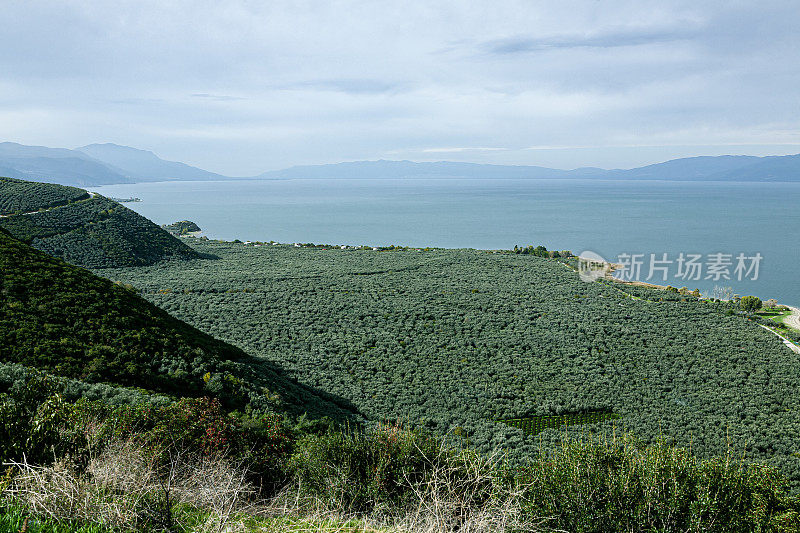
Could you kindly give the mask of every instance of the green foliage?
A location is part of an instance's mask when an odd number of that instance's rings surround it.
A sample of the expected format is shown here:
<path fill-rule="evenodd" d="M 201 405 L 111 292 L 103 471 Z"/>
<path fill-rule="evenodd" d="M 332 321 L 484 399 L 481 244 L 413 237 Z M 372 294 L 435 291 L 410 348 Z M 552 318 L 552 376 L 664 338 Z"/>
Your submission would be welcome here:
<path fill-rule="evenodd" d="M 577 440 L 565 442 L 554 453 L 542 453 L 521 471 L 526 486 L 525 501 L 531 514 L 549 518 L 544 524 L 553 530 L 583 532 L 633 531 L 800 531 L 800 502 L 790 495 L 788 483 L 772 468 L 747 464 L 728 455 L 701 462 L 684 449 L 674 447 L 660 440 L 647 448 L 629 437 L 618 440 Z"/>
<path fill-rule="evenodd" d="M 76 520 L 60 521 L 47 517 L 32 515 L 24 506 L 10 502 L 6 503 L 0 502 L 0 533 L 110 533 L 115 530 L 99 524 L 84 523 Z"/>
<path fill-rule="evenodd" d="M 135 285 L 148 300 L 206 332 L 242 347 L 251 355 L 278 362 L 299 382 L 348 400 L 371 420 L 410 420 L 443 435 L 459 427 L 483 452 L 502 446 L 517 460 L 535 453 L 539 442 L 553 446 L 565 434 L 608 431 L 615 426 L 630 430 L 648 443 L 664 434 L 703 457 L 724 455 L 726 436 L 755 460 L 775 465 L 796 483 L 800 478 L 797 438 L 800 427 L 800 380 L 796 358 L 775 336 L 735 313 L 726 315 L 732 304 L 696 300 L 694 296 L 614 283 L 586 283 L 560 262 L 528 255 L 464 250 L 399 251 L 333 250 L 281 246 L 251 247 L 189 239 L 198 251 L 221 259 L 169 263 L 156 266 L 103 271 L 104 275 Z M 520 430 L 495 421 L 601 410 L 621 414 L 620 420 L 548 429 L 531 439 Z"/>
<path fill-rule="evenodd" d="M 365 431 L 328 431 L 321 433 L 303 431 L 271 413 L 227 413 L 217 401 L 208 398 L 184 399 L 167 406 L 138 405 L 113 407 L 96 401 L 65 402 L 57 396 L 47 396 L 45 383 L 37 382 L 14 394 L 0 397 L 0 409 L 10 401 L 21 402 L 32 416 L 31 423 L 6 434 L 0 444 L 16 438 L 24 448 L 0 454 L 2 460 L 14 459 L 24 452 L 29 461 L 46 462 L 65 457 L 79 468 L 112 444 L 136 441 L 138 453 L 157 455 L 156 471 L 168 470 L 177 451 L 184 456 L 224 457 L 248 470 L 249 478 L 268 497 L 291 482 L 301 498 L 313 498 L 331 509 L 361 514 L 405 512 L 419 505 L 419 496 L 434 487 L 432 496 L 458 499 L 425 501 L 425 505 L 443 505 L 457 515 L 483 508 L 490 501 L 508 501 L 533 522 L 544 520 L 543 530 L 592 532 L 623 531 L 800 531 L 800 502 L 790 494 L 789 483 L 772 468 L 748 464 L 730 455 L 701 461 L 686 450 L 659 441 L 647 447 L 627 436 L 620 439 L 568 439 L 555 449 L 542 450 L 520 463 L 486 459 L 469 448 L 448 446 L 428 432 L 407 430 L 397 425 L 381 425 Z M 23 509 L 0 511 L 0 525 L 8 516 Z"/>
<path fill-rule="evenodd" d="M 197 254 L 183 243 L 150 221 L 125 207 L 98 195 L 91 199 L 40 212 L 0 218 L 0 226 L 20 240 L 52 255 L 78 265 L 92 268 L 149 265 L 168 258 L 194 258 Z"/>
<path fill-rule="evenodd" d="M 200 232 L 201 228 L 195 223 L 191 221 L 180 221 L 170 224 L 160 226 L 165 230 L 174 235 L 185 235 L 191 233 Z"/>
<path fill-rule="evenodd" d="M 758 310 L 762 308 L 762 303 L 761 299 L 755 296 L 744 296 L 738 303 L 740 309 L 746 313 L 751 314 Z"/>
<path fill-rule="evenodd" d="M 346 412 L 322 399 L 312 391 L 287 380 L 279 368 L 263 360 L 253 360 L 240 349 L 211 337 L 175 318 L 123 287 L 40 252 L 0 232 L 0 363 L 17 363 L 88 383 L 103 382 L 181 396 L 213 395 L 229 407 L 244 407 L 248 402 L 259 408 L 273 407 L 300 413 L 307 411 L 315 415 L 346 416 Z"/>
<path fill-rule="evenodd" d="M 519 247 L 515 245 L 513 252 L 517 254 L 527 255 L 531 255 L 539 257 L 548 258 L 552 257 L 555 258 L 561 257 L 561 254 L 557 252 L 549 252 L 544 246 L 540 245 L 536 246 L 530 245 L 526 247 Z"/>
<path fill-rule="evenodd" d="M 292 459 L 292 470 L 300 484 L 314 495 L 349 510 L 360 512 L 389 507 L 402 507 L 410 498 L 412 484 L 420 482 L 430 473 L 433 461 L 439 459 L 440 441 L 423 433 L 408 431 L 397 425 L 382 425 L 367 432 L 334 430 L 322 435 L 309 435 L 298 441 L 296 453 Z"/>
<path fill-rule="evenodd" d="M 68 204 L 89 198 L 89 194 L 84 190 L 78 188 L 44 183 L 26 181 L 10 178 L 0 177 L 0 215 L 11 215 L 21 213 L 28 213 L 44 209 Z"/>
<path fill-rule="evenodd" d="M 522 429 L 526 435 L 535 435 L 546 429 L 554 429 L 564 426 L 592 424 L 621 418 L 618 414 L 604 411 L 594 411 L 583 413 L 572 413 L 556 416 L 542 416 L 527 418 L 504 420 L 500 421 L 510 426 Z"/>
<path fill-rule="evenodd" d="M 161 461 L 166 463 L 175 452 L 212 457 L 225 456 L 232 460 L 247 463 L 250 475 L 265 491 L 280 486 L 286 479 L 286 469 L 297 435 L 293 426 L 278 413 L 250 410 L 246 413 L 232 413 L 224 409 L 218 400 L 206 397 L 181 399 L 166 405 L 140 404 L 111 406 L 101 401 L 80 400 L 73 402 L 65 401 L 61 395 L 52 393 L 53 388 L 46 378 L 38 378 L 0 396 L 0 461 L 19 461 L 23 459 L 35 464 L 46 464 L 60 457 L 69 457 L 74 464 L 86 465 L 91 457 L 112 443 L 135 438 L 146 450 L 160 455 Z"/>

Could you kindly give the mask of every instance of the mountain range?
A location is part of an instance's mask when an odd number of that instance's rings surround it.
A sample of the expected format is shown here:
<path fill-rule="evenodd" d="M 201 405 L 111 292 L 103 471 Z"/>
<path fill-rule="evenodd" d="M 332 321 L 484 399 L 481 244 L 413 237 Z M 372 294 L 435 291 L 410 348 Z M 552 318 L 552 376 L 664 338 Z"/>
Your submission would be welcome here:
<path fill-rule="evenodd" d="M 92 144 L 74 149 L 28 146 L 4 141 L 0 146 L 0 176 L 70 185 L 89 186 L 129 183 L 177 180 L 282 179 L 315 178 L 323 179 L 360 178 L 388 178 L 469 177 L 518 179 L 531 178 L 584 178 L 626 180 L 719 181 L 800 182 L 800 154 L 783 156 L 702 156 L 678 159 L 631 169 L 578 168 L 571 170 L 555 169 L 537 166 L 481 164 L 443 161 L 423 162 L 384 160 L 346 162 L 333 164 L 297 166 L 286 169 L 266 172 L 250 178 L 234 178 L 211 172 L 179 162 L 163 160 L 152 152 L 114 144 Z"/>

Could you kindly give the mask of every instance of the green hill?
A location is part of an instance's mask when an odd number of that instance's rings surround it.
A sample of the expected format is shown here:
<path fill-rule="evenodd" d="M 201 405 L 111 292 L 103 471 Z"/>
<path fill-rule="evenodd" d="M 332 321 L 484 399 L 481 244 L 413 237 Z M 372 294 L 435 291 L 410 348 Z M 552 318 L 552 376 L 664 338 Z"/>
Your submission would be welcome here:
<path fill-rule="evenodd" d="M 11 215 L 21 213 L 27 213 L 53 207 L 65 205 L 72 202 L 88 199 L 89 195 L 85 190 L 74 187 L 69 187 L 45 183 L 31 182 L 5 177 L 0 177 L 0 215 Z"/>
<path fill-rule="evenodd" d="M 77 265 L 92 268 L 101 268 L 148 265 L 170 258 L 197 258 L 196 252 L 152 222 L 120 204 L 98 195 L 91 197 L 85 191 L 69 187 L 12 180 L 0 182 L 0 206 L 19 214 L 0 217 L 0 225 L 16 238 L 52 255 Z"/>
<path fill-rule="evenodd" d="M 351 413 L 326 400 L 307 387 L 299 386 L 284 377 L 280 368 L 268 362 L 253 359 L 240 349 L 218 340 L 172 317 L 126 288 L 29 247 L 0 229 L 0 363 L 17 363 L 60 376 L 90 383 L 107 383 L 179 396 L 211 395 L 219 398 L 230 407 L 241 407 L 247 404 L 292 412 L 341 417 Z"/>

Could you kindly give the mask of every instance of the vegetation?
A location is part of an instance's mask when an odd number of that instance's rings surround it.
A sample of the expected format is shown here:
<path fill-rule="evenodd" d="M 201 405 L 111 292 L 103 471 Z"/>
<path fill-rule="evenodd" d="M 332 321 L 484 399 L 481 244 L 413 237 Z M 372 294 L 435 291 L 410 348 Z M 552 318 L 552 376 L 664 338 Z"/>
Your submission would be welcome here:
<path fill-rule="evenodd" d="M 596 411 L 584 413 L 571 413 L 558 416 L 541 416 L 529 418 L 519 419 L 502 420 L 503 423 L 521 429 L 528 435 L 535 435 L 547 429 L 554 429 L 565 426 L 592 424 L 608 420 L 612 420 L 621 418 L 618 414 L 604 411 Z"/>
<path fill-rule="evenodd" d="M 772 468 L 747 464 L 730 454 L 706 462 L 661 440 L 647 447 L 632 438 L 567 440 L 552 451 L 540 451 L 521 464 L 506 461 L 502 456 L 485 456 L 427 433 L 384 424 L 365 431 L 314 430 L 278 417 L 256 413 L 227 413 L 209 399 L 188 399 L 166 406 L 120 406 L 113 409 L 98 401 L 63 402 L 58 395 L 42 394 L 42 382 L 35 380 L 0 398 L 0 412 L 19 400 L 30 406 L 32 417 L 6 440 L 19 448 L 0 454 L 7 461 L 25 450 L 39 453 L 42 463 L 17 458 L 0 484 L 0 524 L 18 524 L 26 518 L 35 526 L 46 524 L 83 530 L 206 531 L 247 530 L 302 531 L 311 526 L 348 527 L 347 531 L 565 531 L 588 532 L 625 531 L 800 531 L 800 501 L 790 495 L 788 483 Z"/>
<path fill-rule="evenodd" d="M 484 453 L 501 446 L 516 459 L 532 456 L 541 444 L 553 446 L 566 435 L 625 428 L 649 444 L 666 435 L 704 459 L 725 454 L 728 439 L 752 460 L 776 465 L 797 485 L 800 473 L 796 435 L 800 428 L 800 382 L 795 355 L 772 334 L 744 319 L 729 303 L 697 300 L 694 296 L 614 283 L 584 283 L 563 262 L 529 255 L 460 250 L 398 251 L 338 250 L 284 246 L 250 247 L 237 244 L 190 240 L 198 251 L 221 259 L 170 263 L 152 267 L 103 270 L 102 275 L 137 286 L 143 296 L 177 317 L 260 358 L 277 362 L 297 381 L 346 399 L 371 420 L 408 420 L 441 435 L 459 432 Z M 618 420 L 548 429 L 533 437 L 497 421 L 607 410 L 622 415 Z"/>
<path fill-rule="evenodd" d="M 43 251 L 77 265 L 96 268 L 141 265 L 149 265 L 168 258 L 196 258 L 196 253 L 187 246 L 148 220 L 123 206 L 103 197 L 98 196 L 91 199 L 40 212 L 0 218 L 0 227 L 5 229 L 17 238 Z"/>
<path fill-rule="evenodd" d="M 284 377 L 280 368 L 264 360 L 254 360 L 238 348 L 215 339 L 178 320 L 135 294 L 131 287 L 118 285 L 31 248 L 0 230 L 0 363 L 17 363 L 88 383 L 108 383 L 181 396 L 213 395 L 230 407 L 242 407 L 246 404 L 342 417 L 344 412 L 304 387 L 295 385 Z"/>
<path fill-rule="evenodd" d="M 166 225 L 162 225 L 162 228 L 174 235 L 184 235 L 188 234 L 202 231 L 200 227 L 195 223 L 191 221 L 187 221 L 180 221 L 170 224 Z"/>
<path fill-rule="evenodd" d="M 800 415 L 795 357 L 757 324 L 766 319 L 740 316 L 749 304 L 697 300 L 688 290 L 671 291 L 578 281 L 567 254 L 530 246 L 513 253 L 387 247 L 380 250 L 305 246 L 261 246 L 195 241 L 203 259 L 100 271 L 115 283 L 29 247 L 0 227 L 0 460 L 9 468 L 0 475 L 0 531 L 277 531 L 331 528 L 338 531 L 800 531 L 799 471 L 795 441 Z M 0 218 L 34 245 L 116 219 L 120 205 L 95 197 L 34 214 Z M 65 253 L 89 255 L 76 240 Z"/>
<path fill-rule="evenodd" d="M 89 195 L 86 191 L 78 188 L 35 182 L 30 182 L 12 178 L 0 177 L 0 215 L 9 215 L 27 213 L 88 199 Z"/>
<path fill-rule="evenodd" d="M 762 308 L 762 303 L 761 299 L 755 296 L 744 296 L 738 303 L 739 307 L 746 313 L 751 314 L 757 311 Z"/>

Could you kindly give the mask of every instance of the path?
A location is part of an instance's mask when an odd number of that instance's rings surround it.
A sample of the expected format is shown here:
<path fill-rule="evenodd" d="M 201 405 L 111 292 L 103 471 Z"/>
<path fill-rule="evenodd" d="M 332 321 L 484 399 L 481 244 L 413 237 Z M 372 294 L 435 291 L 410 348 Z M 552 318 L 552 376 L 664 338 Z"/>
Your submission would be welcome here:
<path fill-rule="evenodd" d="M 784 337 L 780 334 L 774 330 L 762 324 L 757 324 L 761 327 L 781 338 L 785 345 L 790 349 L 796 353 L 800 355 L 800 347 Z"/>
<path fill-rule="evenodd" d="M 792 314 L 788 316 L 784 319 L 784 323 L 788 326 L 799 331 L 800 331 L 800 309 L 790 306 L 786 306 L 792 310 Z"/>

